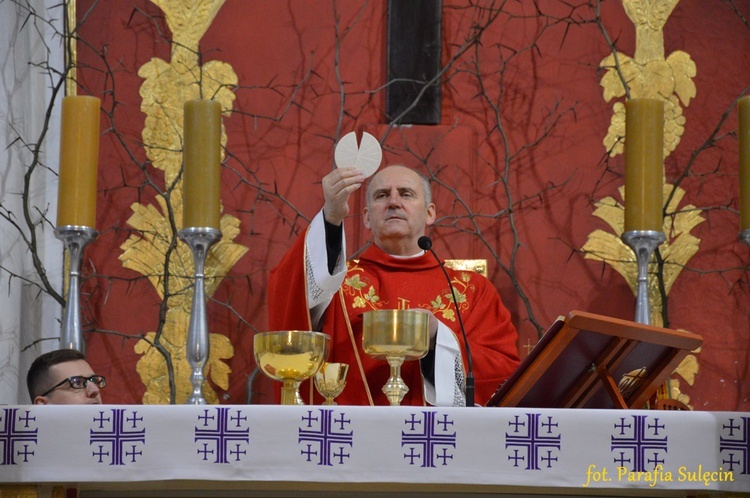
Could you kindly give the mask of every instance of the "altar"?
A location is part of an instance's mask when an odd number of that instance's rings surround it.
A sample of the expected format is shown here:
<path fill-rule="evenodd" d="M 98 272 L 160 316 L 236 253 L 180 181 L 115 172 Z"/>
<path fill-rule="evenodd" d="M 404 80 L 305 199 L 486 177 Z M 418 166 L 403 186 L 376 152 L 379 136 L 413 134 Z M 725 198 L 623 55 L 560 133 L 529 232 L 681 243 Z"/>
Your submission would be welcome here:
<path fill-rule="evenodd" d="M 143 405 L 41 406 L 26 405 L 0 407 L 0 483 L 8 485 L 39 485 L 77 489 L 79 496 L 146 496 L 160 489 L 161 496 L 195 496 L 196 490 L 202 490 L 201 496 L 245 496 L 272 492 L 276 496 L 376 491 L 408 494 L 428 491 L 454 494 L 479 493 L 678 496 L 750 492 L 750 413 L 623 410 L 239 405 Z"/>

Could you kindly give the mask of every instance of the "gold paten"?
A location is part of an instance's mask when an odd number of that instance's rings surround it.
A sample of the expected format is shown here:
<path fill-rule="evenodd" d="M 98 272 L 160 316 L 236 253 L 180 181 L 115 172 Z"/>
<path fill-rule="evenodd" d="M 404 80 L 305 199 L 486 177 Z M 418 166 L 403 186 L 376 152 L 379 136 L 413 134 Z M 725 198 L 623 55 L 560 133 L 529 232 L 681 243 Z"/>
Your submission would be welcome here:
<path fill-rule="evenodd" d="M 383 390 L 392 406 L 399 406 L 409 389 L 401 377 L 400 373 L 403 362 L 407 360 L 415 360 L 423 357 L 427 354 L 429 347 L 429 313 L 413 310 L 376 310 L 363 313 L 363 328 L 362 345 L 365 353 L 378 360 L 386 360 L 390 366 L 391 374 Z"/>
<path fill-rule="evenodd" d="M 685 120 L 680 102 L 687 107 L 697 91 L 693 80 L 697 73 L 696 66 L 687 52 L 675 51 L 666 58 L 664 52 L 663 27 L 679 0 L 622 0 L 624 10 L 636 27 L 636 48 L 633 58 L 618 52 L 607 56 L 599 65 L 606 71 L 601 80 L 604 99 L 608 102 L 615 98 L 656 98 L 664 101 L 664 155 L 665 159 L 677 146 L 684 131 Z M 695 206 L 687 205 L 680 209 L 679 204 L 686 193 L 683 189 L 664 183 L 663 196 L 667 213 L 674 213 L 664 219 L 663 228 L 668 240 L 658 248 L 664 263 L 662 269 L 664 291 L 667 296 L 682 269 L 698 250 L 700 241 L 689 232 L 704 220 Z M 593 214 L 608 223 L 612 232 L 597 229 L 591 233 L 582 248 L 586 258 L 606 262 L 624 277 L 634 294 L 637 295 L 637 265 L 634 253 L 620 238 L 624 229 L 624 206 L 610 196 L 598 201 Z M 613 114 L 608 132 L 603 142 L 611 157 L 624 153 L 625 121 L 625 106 L 619 101 L 613 105 Z M 653 325 L 662 326 L 662 296 L 657 279 L 649 278 L 649 295 Z M 697 359 L 691 354 L 681 364 L 675 372 L 681 375 L 693 375 L 698 371 Z M 672 396 L 687 404 L 689 397 L 679 392 L 679 382 L 670 382 L 669 387 Z M 648 270 L 651 275 L 658 272 L 653 258 Z M 623 186 L 618 191 L 625 202 Z"/>
<path fill-rule="evenodd" d="M 231 112 L 235 96 L 232 89 L 239 81 L 231 66 L 221 61 L 212 61 L 200 66 L 199 41 L 213 21 L 224 0 L 152 0 L 162 10 L 173 37 L 171 61 L 153 58 L 141 67 L 138 74 L 145 80 L 140 89 L 141 109 L 146 115 L 145 126 L 142 135 L 146 153 L 153 166 L 163 172 L 165 185 L 164 196 L 156 196 L 154 205 L 134 203 L 128 224 L 141 233 L 129 237 L 121 247 L 124 251 L 120 258 L 124 267 L 138 272 L 149 279 L 161 300 L 168 294 L 165 320 L 160 335 L 150 331 L 134 348 L 143 357 L 138 361 L 136 368 L 146 388 L 142 401 L 147 404 L 169 403 L 171 390 L 166 361 L 154 344 L 170 355 L 174 376 L 176 403 L 185 403 L 192 390 L 190 379 L 191 370 L 186 358 L 186 343 L 192 296 L 193 257 L 187 245 L 177 239 L 175 229 L 181 228 L 183 204 L 180 174 L 182 162 L 183 102 L 198 98 L 211 98 L 219 102 L 225 115 Z M 222 239 L 214 245 L 207 258 L 205 270 L 206 295 L 210 297 L 226 274 L 246 252 L 248 248 L 232 242 L 239 232 L 239 219 L 225 213 L 221 219 Z M 206 368 L 206 378 L 222 389 L 228 390 L 230 369 L 224 361 L 234 356 L 233 346 L 225 335 L 213 333 L 209 335 L 210 353 Z M 204 383 L 203 394 L 209 403 L 218 403 L 217 394 L 208 383 Z M 226 146 L 226 132 L 222 129 L 221 143 Z"/>
<path fill-rule="evenodd" d="M 298 390 L 299 383 L 313 376 L 321 367 L 327 359 L 331 345 L 331 339 L 329 335 L 318 332 L 294 330 L 290 331 L 275 331 L 255 334 L 254 339 L 254 356 L 259 370 L 272 379 L 284 383 L 281 392 L 281 405 L 299 405 L 301 401 Z"/>

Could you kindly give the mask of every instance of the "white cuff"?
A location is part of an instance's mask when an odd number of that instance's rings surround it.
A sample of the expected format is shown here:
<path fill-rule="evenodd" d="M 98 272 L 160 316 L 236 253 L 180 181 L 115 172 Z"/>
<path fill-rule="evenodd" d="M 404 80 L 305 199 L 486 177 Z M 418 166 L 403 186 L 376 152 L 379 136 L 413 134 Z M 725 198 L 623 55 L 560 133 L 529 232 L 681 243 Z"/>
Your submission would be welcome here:
<path fill-rule="evenodd" d="M 455 373 L 456 358 L 461 358 L 461 353 L 459 345 L 452 331 L 443 323 L 439 321 L 436 339 L 434 370 L 434 385 L 425 381 L 423 385 L 426 402 L 434 406 L 454 406 L 455 394 L 457 388 L 457 381 Z"/>
<path fill-rule="evenodd" d="M 342 245 L 341 252 L 334 271 L 334 275 L 330 275 L 328 271 L 328 258 L 326 246 L 325 229 L 322 209 L 311 223 L 306 233 L 305 248 L 307 259 L 308 285 L 308 303 L 311 308 L 325 301 L 330 301 L 332 295 L 337 292 L 344 280 L 346 274 L 345 253 L 346 249 L 345 234 L 342 232 Z M 311 292 L 314 288 L 316 292 Z"/>
<path fill-rule="evenodd" d="M 328 306 L 342 284 L 346 275 L 346 253 L 345 234 L 342 230 L 342 244 L 341 251 L 334 270 L 334 276 L 328 273 L 328 260 L 323 212 L 322 209 L 312 221 L 306 233 L 305 244 L 306 272 L 306 286 L 307 300 L 313 326 L 317 330 L 323 315 Z"/>

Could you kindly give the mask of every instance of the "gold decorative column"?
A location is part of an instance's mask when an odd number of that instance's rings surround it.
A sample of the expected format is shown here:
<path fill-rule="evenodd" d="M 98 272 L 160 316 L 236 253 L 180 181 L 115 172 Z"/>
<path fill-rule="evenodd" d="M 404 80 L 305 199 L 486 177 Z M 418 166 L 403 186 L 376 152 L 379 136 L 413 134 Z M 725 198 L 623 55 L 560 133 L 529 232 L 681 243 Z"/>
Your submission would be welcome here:
<path fill-rule="evenodd" d="M 235 97 L 232 88 L 237 85 L 237 77 L 230 65 L 217 60 L 200 65 L 199 41 L 212 23 L 224 0 L 151 0 L 162 10 L 173 37 L 173 42 L 170 62 L 155 57 L 141 67 L 138 74 L 145 80 L 139 92 L 142 98 L 141 109 L 146 115 L 145 127 L 142 133 L 147 155 L 154 168 L 163 171 L 166 188 L 162 196 L 156 196 L 156 205 L 133 203 L 133 214 L 128 221 L 129 225 L 141 233 L 132 236 L 122 245 L 123 253 L 120 258 L 124 266 L 148 277 L 160 299 L 166 300 L 167 309 L 161 333 L 151 332 L 135 346 L 135 351 L 143 355 L 137 364 L 137 370 L 146 387 L 143 403 L 169 403 L 173 380 L 175 387 L 175 403 L 185 403 L 191 392 L 191 370 L 186 357 L 186 342 L 192 295 L 193 257 L 187 245 L 177 241 L 176 231 L 183 227 L 183 192 L 181 176 L 183 141 L 183 108 L 186 101 L 207 97 L 219 102 L 224 118 L 230 115 Z M 246 252 L 247 248 L 233 242 L 239 231 L 239 219 L 225 213 L 220 220 L 222 238 L 212 249 L 205 263 L 205 294 L 210 297 L 214 293 L 222 278 Z M 233 347 L 225 334 L 213 333 L 209 335 L 210 354 L 206 367 L 206 378 L 223 389 L 228 389 L 229 367 L 224 361 L 234 355 Z M 204 397 L 210 404 L 219 401 L 215 392 L 207 382 L 203 388 Z M 174 376 L 171 380 L 164 356 L 153 344 L 169 352 Z M 222 128 L 221 143 L 226 146 L 227 136 Z"/>

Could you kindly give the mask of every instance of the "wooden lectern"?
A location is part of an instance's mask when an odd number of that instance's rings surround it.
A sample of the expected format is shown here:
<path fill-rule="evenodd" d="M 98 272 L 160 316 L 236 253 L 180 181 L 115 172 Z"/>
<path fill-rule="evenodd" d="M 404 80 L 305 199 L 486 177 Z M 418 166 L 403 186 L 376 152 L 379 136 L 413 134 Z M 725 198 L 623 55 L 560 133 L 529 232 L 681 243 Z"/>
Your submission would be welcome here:
<path fill-rule="evenodd" d="M 552 408 L 643 408 L 658 388 L 674 370 L 689 352 L 699 347 L 704 340 L 697 334 L 666 329 L 579 311 L 571 311 L 568 316 L 555 322 L 523 361 L 511 377 L 501 385 L 486 406 Z"/>

